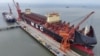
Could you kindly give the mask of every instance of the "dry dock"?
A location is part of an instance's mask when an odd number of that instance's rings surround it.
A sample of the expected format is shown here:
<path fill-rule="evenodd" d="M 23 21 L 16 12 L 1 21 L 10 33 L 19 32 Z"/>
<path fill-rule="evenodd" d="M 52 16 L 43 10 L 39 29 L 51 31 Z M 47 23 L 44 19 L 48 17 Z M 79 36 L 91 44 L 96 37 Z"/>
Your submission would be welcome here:
<path fill-rule="evenodd" d="M 25 23 L 21 21 L 18 21 L 20 22 L 16 22 L 21 26 L 21 28 L 27 32 L 32 36 L 39 42 L 48 49 L 56 56 L 82 56 L 72 50 L 68 50 L 66 53 L 62 52 L 59 48 L 60 47 L 60 43 L 57 42 L 50 37 L 45 34 L 44 34 L 38 30 Z M 26 28 L 22 28 L 25 26 L 26 26 Z"/>

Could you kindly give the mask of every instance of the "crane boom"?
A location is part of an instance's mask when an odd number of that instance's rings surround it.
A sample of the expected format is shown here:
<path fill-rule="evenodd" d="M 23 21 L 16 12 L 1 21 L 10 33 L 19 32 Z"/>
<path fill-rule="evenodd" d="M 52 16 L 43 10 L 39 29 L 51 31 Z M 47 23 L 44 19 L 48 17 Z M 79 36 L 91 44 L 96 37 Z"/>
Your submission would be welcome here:
<path fill-rule="evenodd" d="M 17 10 L 17 6 L 14 0 L 13 1 L 14 5 L 16 8 Z"/>
<path fill-rule="evenodd" d="M 88 14 L 85 18 L 76 25 L 76 27 L 69 31 L 69 35 L 73 35 L 71 34 L 74 33 L 75 30 L 83 23 L 95 12 L 93 10 L 92 12 Z"/>
<path fill-rule="evenodd" d="M 76 29 L 84 22 L 95 12 L 93 11 L 88 15 L 80 22 L 78 24 L 75 28 Z"/>
<path fill-rule="evenodd" d="M 10 14 L 12 14 L 12 10 L 9 4 L 8 5 Z"/>
<path fill-rule="evenodd" d="M 21 14 L 20 16 L 21 12 L 20 7 L 19 8 L 19 3 L 17 3 L 13 0 L 13 2 L 16 8 L 18 15 L 18 20 L 20 20 Z"/>

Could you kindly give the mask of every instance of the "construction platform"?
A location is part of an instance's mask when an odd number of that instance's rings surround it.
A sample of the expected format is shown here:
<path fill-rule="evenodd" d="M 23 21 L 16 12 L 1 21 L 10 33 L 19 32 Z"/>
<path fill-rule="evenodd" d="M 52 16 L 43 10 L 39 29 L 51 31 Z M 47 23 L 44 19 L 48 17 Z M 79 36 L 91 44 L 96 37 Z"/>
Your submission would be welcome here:
<path fill-rule="evenodd" d="M 49 36 L 48 36 L 45 34 L 44 34 L 38 30 L 31 26 L 27 24 L 22 21 L 18 21 L 17 23 L 21 26 L 22 29 L 28 33 L 33 37 L 35 38 L 33 39 L 35 39 L 40 43 L 51 52 L 56 56 L 82 56 L 80 55 L 74 51 L 72 50 L 67 50 L 67 52 L 66 53 L 62 51 L 59 49 L 60 45 L 60 43 L 59 43 L 54 40 Z M 25 25 L 25 29 L 24 27 Z"/>

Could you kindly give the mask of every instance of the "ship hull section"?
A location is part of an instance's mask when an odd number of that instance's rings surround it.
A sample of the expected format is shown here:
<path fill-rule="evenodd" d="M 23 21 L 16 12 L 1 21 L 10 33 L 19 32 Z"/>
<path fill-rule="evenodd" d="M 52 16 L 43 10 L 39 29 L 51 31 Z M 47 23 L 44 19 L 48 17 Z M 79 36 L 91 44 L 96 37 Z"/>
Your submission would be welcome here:
<path fill-rule="evenodd" d="M 63 37 L 60 36 L 51 30 L 48 29 L 43 26 L 43 25 L 36 23 L 28 18 L 24 16 L 22 16 L 22 20 L 33 27 L 34 27 L 40 31 L 48 35 L 58 42 L 62 43 L 61 42 Z M 75 43 L 76 44 L 82 44 L 83 45 L 84 44 L 88 47 L 90 48 L 92 45 L 93 44 L 94 46 L 97 42 L 96 43 L 96 38 L 94 37 L 88 37 L 81 34 L 80 35 L 78 31 L 75 31 L 74 41 L 73 44 Z M 86 42 L 86 40 L 89 40 L 89 42 Z M 88 44 L 89 44 L 89 45 L 88 46 Z"/>
<path fill-rule="evenodd" d="M 28 20 L 23 18 L 23 21 L 35 28 L 44 33 L 48 35 L 58 42 L 61 42 L 62 38 L 62 37 L 47 29 L 41 25 L 31 21 L 32 20 Z"/>

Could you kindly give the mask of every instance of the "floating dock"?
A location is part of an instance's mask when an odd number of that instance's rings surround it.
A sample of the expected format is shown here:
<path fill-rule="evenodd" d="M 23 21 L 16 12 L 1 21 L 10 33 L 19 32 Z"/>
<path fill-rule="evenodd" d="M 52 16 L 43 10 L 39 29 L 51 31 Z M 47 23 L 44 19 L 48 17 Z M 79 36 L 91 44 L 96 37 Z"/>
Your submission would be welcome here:
<path fill-rule="evenodd" d="M 60 45 L 61 44 L 57 42 L 50 37 L 45 34 L 44 34 L 36 29 L 27 24 L 22 21 L 18 21 L 17 23 L 21 26 L 22 29 L 28 33 L 33 37 L 40 43 L 45 47 L 56 56 L 82 56 L 72 50 L 68 50 L 66 53 L 62 51 L 59 49 Z M 24 28 L 25 25 L 26 28 Z"/>

